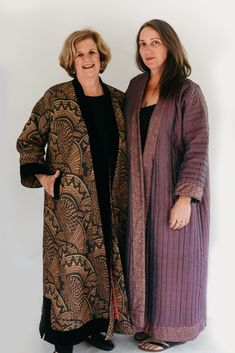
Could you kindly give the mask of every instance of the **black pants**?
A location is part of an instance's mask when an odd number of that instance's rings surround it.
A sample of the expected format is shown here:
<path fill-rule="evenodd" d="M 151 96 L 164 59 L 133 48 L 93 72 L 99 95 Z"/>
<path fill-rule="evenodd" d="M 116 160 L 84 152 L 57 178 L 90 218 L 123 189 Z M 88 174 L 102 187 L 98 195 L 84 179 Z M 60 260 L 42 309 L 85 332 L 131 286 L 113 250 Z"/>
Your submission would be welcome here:
<path fill-rule="evenodd" d="M 72 353 L 73 351 L 73 345 L 55 345 L 55 351 L 58 353 Z"/>

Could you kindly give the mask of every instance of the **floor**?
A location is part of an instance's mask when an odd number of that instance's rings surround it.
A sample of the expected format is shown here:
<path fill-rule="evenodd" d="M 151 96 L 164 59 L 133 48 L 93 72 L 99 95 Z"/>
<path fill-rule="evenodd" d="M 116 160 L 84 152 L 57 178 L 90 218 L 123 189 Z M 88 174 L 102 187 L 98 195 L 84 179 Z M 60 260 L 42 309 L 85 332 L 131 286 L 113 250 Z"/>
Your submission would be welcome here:
<path fill-rule="evenodd" d="M 218 336 L 213 335 L 212 327 L 208 327 L 196 340 L 170 349 L 169 352 L 176 353 L 235 353 L 234 347 L 225 346 L 218 340 Z M 4 349 L 4 353 L 53 353 L 53 346 L 45 341 L 40 340 L 38 334 L 35 330 L 36 327 L 31 327 L 31 332 L 27 332 L 22 325 L 17 333 L 19 335 L 14 337 L 14 340 L 7 345 L 8 349 Z M 115 347 L 112 353 L 135 353 L 142 352 L 138 348 L 133 338 L 121 335 L 114 335 L 113 340 Z M 74 347 L 73 353 L 91 353 L 104 352 L 84 342 Z"/>

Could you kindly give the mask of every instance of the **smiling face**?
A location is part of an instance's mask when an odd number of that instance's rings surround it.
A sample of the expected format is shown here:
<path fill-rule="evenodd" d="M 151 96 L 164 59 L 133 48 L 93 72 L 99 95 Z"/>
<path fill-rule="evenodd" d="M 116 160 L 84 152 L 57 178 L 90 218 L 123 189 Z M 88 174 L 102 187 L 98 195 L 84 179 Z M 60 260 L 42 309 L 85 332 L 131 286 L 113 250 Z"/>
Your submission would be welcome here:
<path fill-rule="evenodd" d="M 162 73 L 163 71 L 165 62 L 167 58 L 168 50 L 161 40 L 160 36 L 157 31 L 150 27 L 144 27 L 140 33 L 139 38 L 139 53 L 145 65 L 149 68 L 152 73 Z"/>
<path fill-rule="evenodd" d="M 74 66 L 76 74 L 79 80 L 83 80 L 89 78 L 95 78 L 99 76 L 100 70 L 100 55 L 96 44 L 94 40 L 90 38 L 88 38 L 78 42 L 75 46 L 75 55 Z"/>

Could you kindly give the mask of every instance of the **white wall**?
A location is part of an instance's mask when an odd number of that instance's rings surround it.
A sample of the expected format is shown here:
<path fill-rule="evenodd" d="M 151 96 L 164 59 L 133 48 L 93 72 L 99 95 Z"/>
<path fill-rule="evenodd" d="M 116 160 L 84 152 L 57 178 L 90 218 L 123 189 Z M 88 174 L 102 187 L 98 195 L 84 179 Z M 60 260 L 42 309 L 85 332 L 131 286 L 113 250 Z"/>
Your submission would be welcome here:
<path fill-rule="evenodd" d="M 16 352 L 49 352 L 49 347 L 40 341 L 37 330 L 40 311 L 42 290 L 41 277 L 42 266 L 41 261 L 42 207 L 43 199 L 41 190 L 32 190 L 20 187 L 18 155 L 15 149 L 16 140 L 30 114 L 32 107 L 49 86 L 70 79 L 58 64 L 58 56 L 64 40 L 72 31 L 90 26 L 99 31 L 111 48 L 113 59 L 103 77 L 104 81 L 125 91 L 131 77 L 138 73 L 134 63 L 134 48 L 135 36 L 140 25 L 148 19 L 161 18 L 170 23 L 178 33 L 187 51 L 193 70 L 191 78 L 201 86 L 208 104 L 210 120 L 211 209 L 211 232 L 208 298 L 208 327 L 203 336 L 205 343 L 210 340 L 213 353 L 232 353 L 235 349 L 228 343 L 233 340 L 235 307 L 234 274 L 235 263 L 234 232 L 234 162 L 235 146 L 234 142 L 235 126 L 235 69 L 235 38 L 233 1 L 201 0 L 147 0 L 143 1 L 75 0 L 0 0 L 0 128 L 2 205 L 1 220 L 0 284 L 1 305 L 0 318 L 2 327 L 1 332 L 0 349 L 6 353 Z M 205 349 L 196 351 L 205 353 Z"/>

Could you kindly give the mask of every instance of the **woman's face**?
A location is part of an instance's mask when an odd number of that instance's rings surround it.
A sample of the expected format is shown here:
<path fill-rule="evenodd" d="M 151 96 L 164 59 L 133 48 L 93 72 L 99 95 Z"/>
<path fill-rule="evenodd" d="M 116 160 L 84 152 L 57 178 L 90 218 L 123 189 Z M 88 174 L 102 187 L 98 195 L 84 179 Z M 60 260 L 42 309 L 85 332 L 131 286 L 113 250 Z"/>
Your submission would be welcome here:
<path fill-rule="evenodd" d="M 167 47 L 163 44 L 157 31 L 150 27 L 144 27 L 140 33 L 139 40 L 139 52 L 142 59 L 145 65 L 149 68 L 151 72 L 156 73 L 154 72 L 161 74 L 164 68 L 164 64 L 167 58 L 168 51 Z"/>
<path fill-rule="evenodd" d="M 100 57 L 98 49 L 96 43 L 91 38 L 87 38 L 77 43 L 75 47 L 76 51 L 75 52 L 75 56 L 74 65 L 76 73 L 78 79 L 82 80 L 99 76 L 100 68 Z"/>

